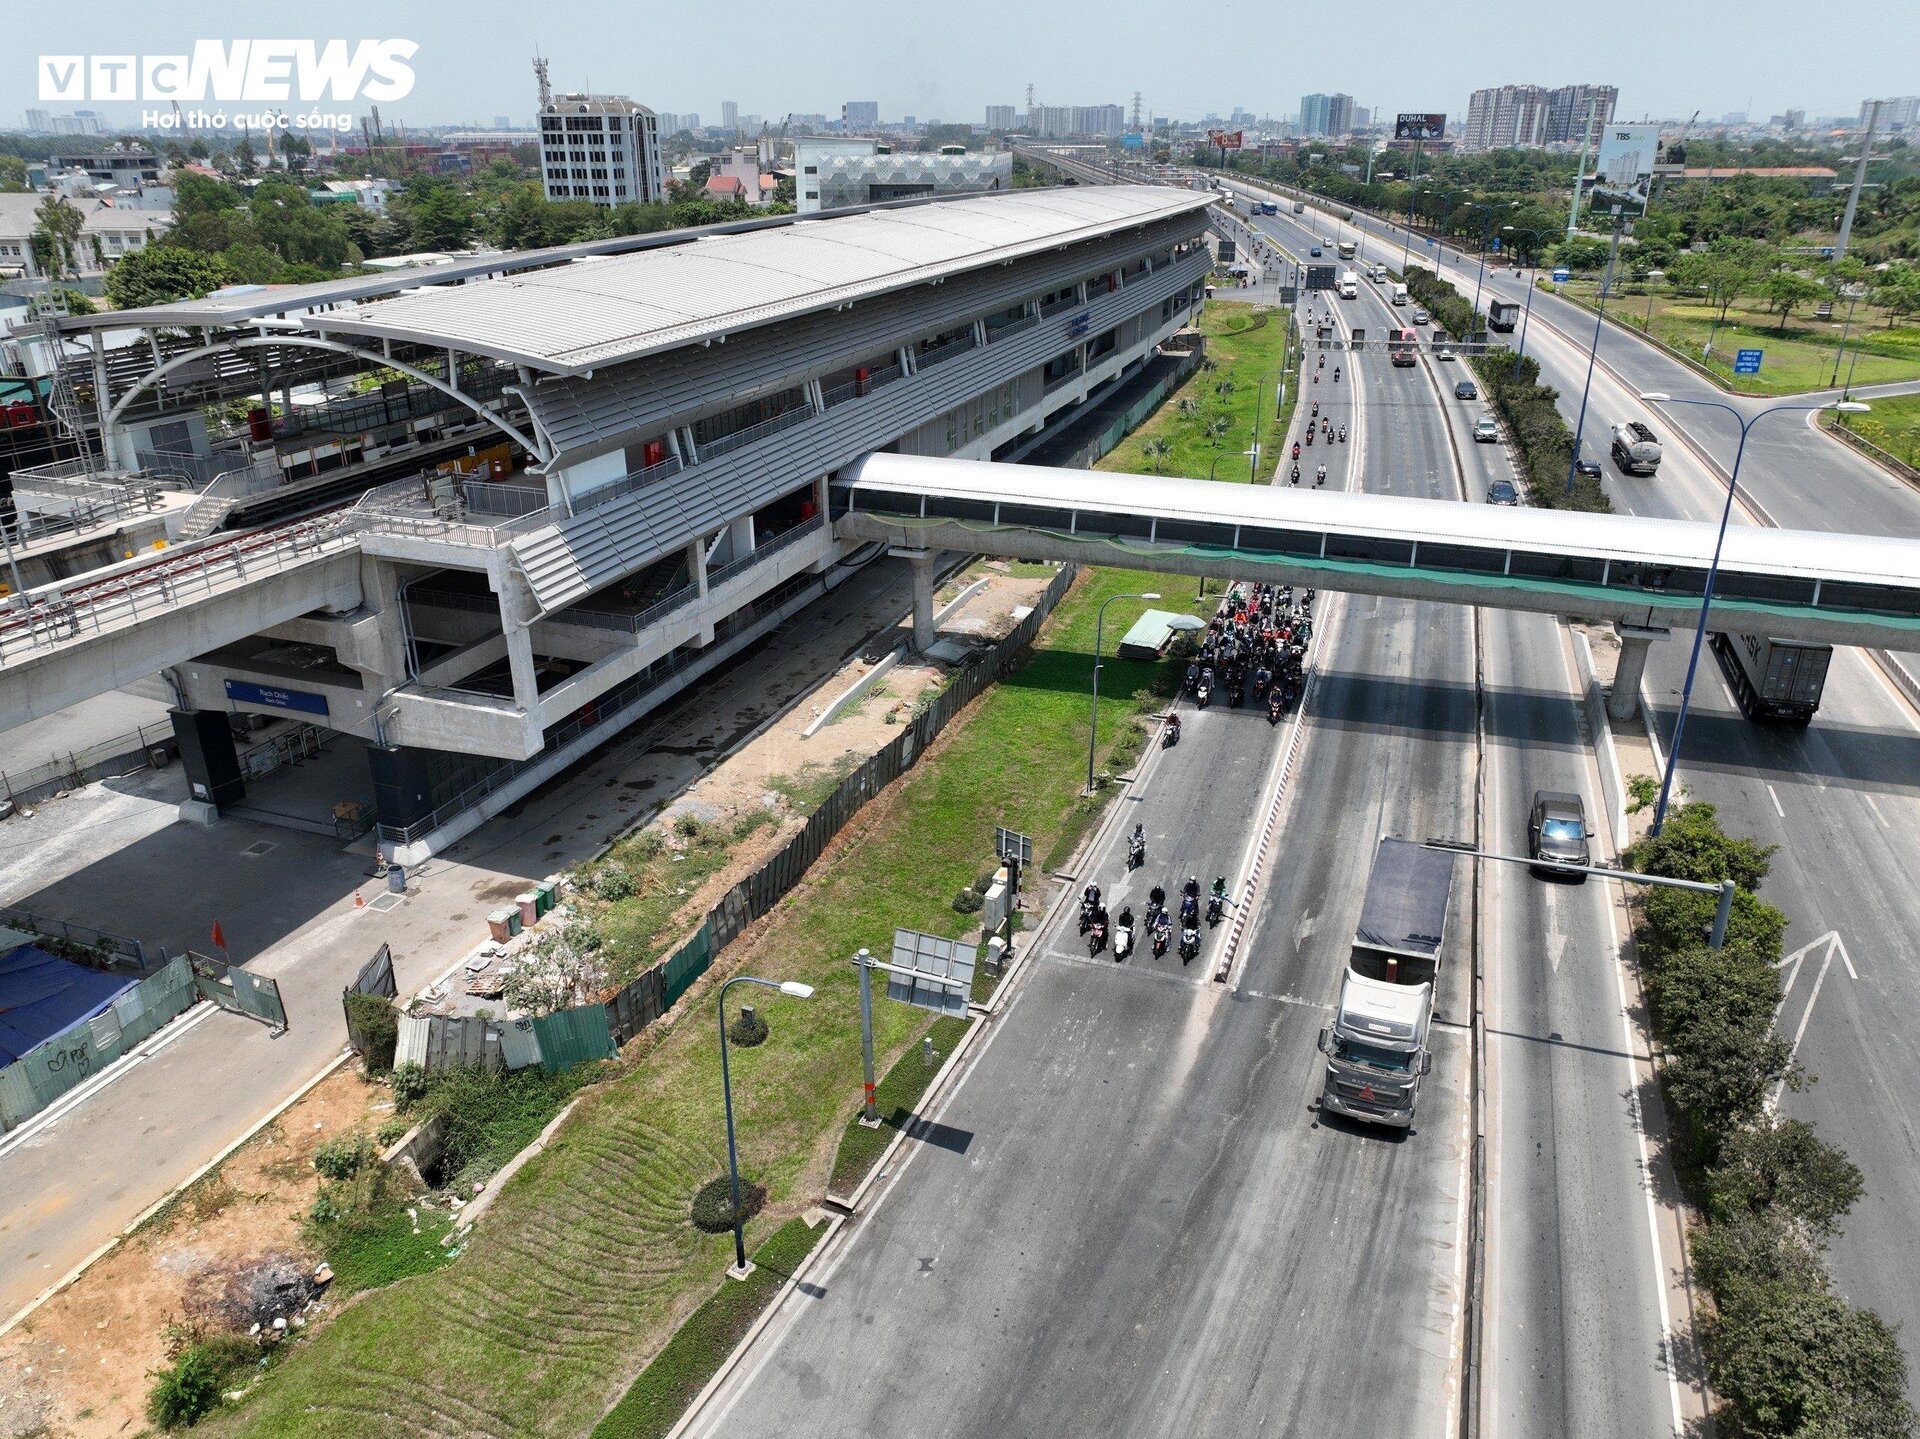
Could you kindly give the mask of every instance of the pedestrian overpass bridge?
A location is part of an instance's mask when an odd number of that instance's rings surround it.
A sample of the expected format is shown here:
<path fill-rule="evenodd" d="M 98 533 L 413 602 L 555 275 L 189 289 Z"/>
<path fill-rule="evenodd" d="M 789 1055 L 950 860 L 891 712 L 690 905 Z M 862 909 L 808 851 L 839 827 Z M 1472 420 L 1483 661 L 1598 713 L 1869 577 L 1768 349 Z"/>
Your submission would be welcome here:
<path fill-rule="evenodd" d="M 842 470 L 835 491 L 836 532 L 842 539 L 885 541 L 900 551 L 951 550 L 1199 575 L 1233 576 L 1298 586 L 1536 612 L 1616 624 L 1625 644 L 1616 696 L 1629 715 L 1648 642 L 1674 628 L 1695 628 L 1718 529 L 1708 523 L 880 454 Z M 1713 629 L 1835 644 L 1920 649 L 1920 540 L 1737 526 L 1728 529 L 1714 588 Z"/>

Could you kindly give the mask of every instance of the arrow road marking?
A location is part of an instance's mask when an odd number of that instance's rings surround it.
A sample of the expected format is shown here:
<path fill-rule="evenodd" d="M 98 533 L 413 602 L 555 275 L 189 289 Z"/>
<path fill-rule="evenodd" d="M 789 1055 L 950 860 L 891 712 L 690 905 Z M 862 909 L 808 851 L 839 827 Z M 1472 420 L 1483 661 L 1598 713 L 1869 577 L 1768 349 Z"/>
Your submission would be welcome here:
<path fill-rule="evenodd" d="M 1805 959 L 1814 951 L 1824 947 L 1824 954 L 1806 1005 L 1790 1043 L 1790 1059 L 1797 1060 L 1797 1053 L 1809 1024 L 1822 987 L 1836 956 L 1840 957 L 1850 980 L 1857 981 L 1858 976 L 1838 931 L 1830 931 L 1777 962 L 1776 968 L 1792 965 L 1792 969 L 1782 987 L 1782 998 L 1775 1016 L 1776 1025 Z M 1785 1084 L 1784 1078 L 1775 1085 L 1768 1108 L 1777 1109 Z"/>

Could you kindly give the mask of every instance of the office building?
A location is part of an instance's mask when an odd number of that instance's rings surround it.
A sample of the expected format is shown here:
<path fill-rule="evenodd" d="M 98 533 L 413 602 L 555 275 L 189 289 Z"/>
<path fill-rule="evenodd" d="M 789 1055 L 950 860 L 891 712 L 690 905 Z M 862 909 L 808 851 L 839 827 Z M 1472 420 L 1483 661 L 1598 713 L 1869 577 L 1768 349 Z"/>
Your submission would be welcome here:
<path fill-rule="evenodd" d="M 26 109 L 25 114 L 25 128 L 29 133 L 44 134 L 52 132 L 52 117 L 49 112 L 39 109 Z"/>
<path fill-rule="evenodd" d="M 880 118 L 878 101 L 847 101 L 842 108 L 842 127 L 848 133 L 873 131 L 879 127 Z"/>
<path fill-rule="evenodd" d="M 721 125 L 722 129 L 731 133 L 737 133 L 739 129 L 739 108 L 737 102 L 730 100 L 722 101 L 721 110 Z"/>
<path fill-rule="evenodd" d="M 657 116 L 650 109 L 624 97 L 573 93 L 552 96 L 540 115 L 540 143 L 542 178 L 546 198 L 553 200 L 586 200 L 606 208 L 628 203 L 652 204 L 666 199 L 665 178 L 660 152 Z"/>
<path fill-rule="evenodd" d="M 1303 96 L 1301 103 L 1300 128 L 1303 134 L 1311 136 L 1337 136 L 1350 133 L 1354 126 L 1354 102 L 1350 95 L 1313 93 Z"/>
<path fill-rule="evenodd" d="M 154 606 L 128 607 L 113 589 L 111 617 L 19 630 L 5 658 L 8 725 L 68 706 L 134 673 L 175 668 L 177 728 L 192 812 L 204 821 L 244 798 L 250 780 L 234 754 L 230 713 L 287 715 L 362 740 L 382 848 L 406 864 L 424 859 L 768 638 L 833 588 L 875 582 L 842 564 L 863 546 L 838 534 L 836 475 L 871 452 L 1008 459 L 1135 373 L 1199 310 L 1207 280 L 1206 195 L 1167 187 L 1088 186 L 959 198 L 726 234 L 696 230 L 645 235 L 175 303 L 96 364 L 92 333 L 130 329 L 124 314 L 66 319 L 73 379 L 106 388 L 77 420 L 124 479 L 142 451 L 164 449 L 185 463 L 207 449 L 210 406 L 308 387 L 352 364 L 386 379 L 379 401 L 312 409 L 286 444 L 351 443 L 358 474 L 333 475 L 359 503 L 246 532 L 246 559 Z M 434 435 L 456 458 L 423 471 L 418 452 L 368 493 L 366 425 Z M 935 555 L 912 558 L 917 643 L 931 646 Z M 158 366 L 207 346 L 219 355 L 182 386 Z M 274 348 L 247 348 L 266 329 Z M 459 386 L 433 385 L 434 366 Z"/>
<path fill-rule="evenodd" d="M 64 150 L 51 155 L 47 162 L 50 173 L 81 170 L 97 185 L 115 185 L 130 189 L 159 183 L 163 161 L 156 153 L 142 146 L 116 144 L 89 150 Z"/>
<path fill-rule="evenodd" d="M 1013 155 L 1005 151 L 970 151 L 950 146 L 938 153 L 893 150 L 867 139 L 800 137 L 793 141 L 796 178 L 796 208 L 803 214 L 930 195 L 947 195 L 1003 190 L 1011 187 Z"/>
<path fill-rule="evenodd" d="M 1859 113 L 1858 128 L 1865 129 L 1871 107 L 1878 106 L 1877 133 L 1883 134 L 1908 132 L 1920 127 L 1920 96 L 1906 96 L 1863 102 Z"/>
<path fill-rule="evenodd" d="M 1004 132 L 1014 130 L 1019 123 L 1016 107 L 1009 105 L 989 105 L 985 111 L 985 128 L 990 132 Z"/>

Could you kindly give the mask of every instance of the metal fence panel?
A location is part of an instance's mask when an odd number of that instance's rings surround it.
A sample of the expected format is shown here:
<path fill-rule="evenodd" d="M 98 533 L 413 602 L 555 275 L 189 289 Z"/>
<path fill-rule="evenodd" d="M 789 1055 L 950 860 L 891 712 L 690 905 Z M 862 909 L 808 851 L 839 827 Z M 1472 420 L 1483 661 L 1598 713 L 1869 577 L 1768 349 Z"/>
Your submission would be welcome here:
<path fill-rule="evenodd" d="M 504 1022 L 498 1031 L 501 1059 L 506 1069 L 515 1070 L 542 1062 L 542 1052 L 537 1032 L 532 1021 L 525 1018 Z"/>
<path fill-rule="evenodd" d="M 431 1031 L 431 1021 L 426 1016 L 402 1016 L 398 1022 L 395 1062 L 396 1068 L 407 1065 L 425 1068 Z"/>
<path fill-rule="evenodd" d="M 655 965 L 615 995 L 609 1003 L 612 1032 L 616 1044 L 623 1044 L 658 1018 L 664 1011 L 664 965 Z"/>
<path fill-rule="evenodd" d="M 242 1012 L 264 1019 L 280 1030 L 287 1029 L 287 1017 L 276 980 L 256 975 L 242 968 L 231 968 L 226 976 L 232 987 L 234 1003 Z"/>
<path fill-rule="evenodd" d="M 27 1077 L 24 1064 L 17 1062 L 0 1070 L 0 1130 L 10 1130 L 38 1111 L 42 1106 Z"/>
<path fill-rule="evenodd" d="M 710 965 L 715 946 L 713 942 L 713 923 L 711 915 L 687 942 L 663 965 L 663 1007 L 670 1009 Z"/>
<path fill-rule="evenodd" d="M 590 1004 L 535 1018 L 532 1023 L 538 1042 L 542 1064 L 550 1072 L 560 1072 L 580 1063 L 609 1057 L 617 1052 L 611 1036 L 607 1008 L 601 1004 Z"/>
<path fill-rule="evenodd" d="M 397 998 L 397 987 L 393 968 L 390 945 L 383 943 L 358 973 L 348 992 L 352 993 L 375 994 L 390 999 Z"/>

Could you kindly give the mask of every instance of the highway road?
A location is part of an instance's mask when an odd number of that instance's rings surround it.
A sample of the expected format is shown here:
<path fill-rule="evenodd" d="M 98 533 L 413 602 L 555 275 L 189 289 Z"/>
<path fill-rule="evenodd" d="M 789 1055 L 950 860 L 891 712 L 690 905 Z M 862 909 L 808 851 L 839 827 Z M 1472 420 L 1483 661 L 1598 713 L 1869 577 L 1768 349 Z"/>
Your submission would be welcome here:
<path fill-rule="evenodd" d="M 832 1424 L 852 1431 L 972 1434 L 1346 1426 L 1356 1411 L 1392 1432 L 1447 1433 L 1459 1395 L 1467 1262 L 1473 951 L 1487 937 L 1489 1047 L 1499 1079 L 1491 1099 L 1487 1432 L 1662 1433 L 1675 1428 L 1638 1112 L 1645 1051 L 1623 1011 L 1624 985 L 1605 892 L 1491 872 L 1481 892 L 1462 860 L 1439 1004 L 1436 1063 L 1413 1134 L 1399 1138 L 1316 1116 L 1318 1031 L 1332 1010 L 1374 844 L 1382 832 L 1480 839 L 1477 793 L 1487 786 L 1489 844 L 1519 848 L 1532 786 L 1598 792 L 1575 704 L 1562 627 L 1540 616 L 1493 616 L 1482 647 L 1472 610 L 1349 596 L 1324 601 L 1317 680 L 1274 854 L 1226 988 L 1166 960 L 1090 961 L 1070 928 L 1044 946 L 987 1045 L 938 1115 L 935 1141 L 918 1147 L 697 1423 L 696 1433 L 756 1436 Z M 1257 816 L 1246 746 L 1265 721 L 1218 710 L 1193 717 L 1181 746 L 1155 757 L 1092 865 L 1113 903 L 1139 900 L 1153 879 L 1228 872 Z M 1307 476 L 1327 453 L 1354 464 L 1358 486 L 1384 493 L 1477 499 L 1506 463 L 1497 448 L 1457 447 L 1448 430 L 1474 414 L 1423 367 L 1394 370 L 1377 354 L 1362 358 L 1354 444 L 1302 452 Z M 1123 835 L 1137 816 L 1150 834 L 1148 870 L 1122 879 Z M 1375 296 L 1333 307 L 1352 323 L 1385 324 L 1386 308 Z M 1336 419 L 1354 386 L 1306 385 Z M 1262 226 L 1289 246 L 1301 240 L 1283 221 Z M 1483 648 L 1493 690 L 1477 687 Z"/>
<path fill-rule="evenodd" d="M 1788 990 L 1780 1025 L 1815 1084 L 1782 1097 L 1784 1111 L 1807 1119 L 1862 1166 L 1867 1194 L 1830 1250 L 1834 1274 L 1845 1295 L 1920 1334 L 1920 1240 L 1909 1219 L 1920 1205 L 1920 1020 L 1920 942 L 1906 913 L 1913 875 L 1920 872 L 1920 720 L 1878 667 L 1857 651 L 1837 651 L 1821 713 L 1807 730 L 1754 725 L 1741 716 L 1710 655 L 1703 657 L 1678 775 L 1693 797 L 1715 803 L 1728 827 L 1779 846 L 1765 894 L 1791 917 L 1787 949 L 1805 953 L 1783 971 Z M 1588 453 L 1605 460 L 1607 427 L 1620 419 L 1642 418 L 1669 442 L 1658 477 L 1623 477 L 1607 462 L 1606 487 L 1621 511 L 1648 515 L 1717 519 L 1739 431 L 1733 417 L 1713 408 L 1642 403 L 1643 391 L 1726 400 L 1750 416 L 1773 402 L 1729 399 L 1672 356 L 1611 325 L 1603 329 L 1586 433 Z M 1809 416 L 1788 412 L 1761 420 L 1751 431 L 1739 483 L 1759 514 L 1736 508 L 1737 524 L 1768 517 L 1786 528 L 1920 535 L 1920 492 L 1813 429 Z M 1592 314 L 1554 296 L 1536 292 L 1526 343 L 1571 421 L 1576 415 L 1594 328 Z M 1662 742 L 1670 741 L 1692 635 L 1677 631 L 1673 642 L 1655 646 L 1645 684 Z M 1488 294 L 1525 303 L 1525 283 L 1489 271 Z M 1470 296 L 1478 266 L 1456 261 L 1448 276 Z M 1908 671 L 1920 675 L 1920 657 L 1902 656 Z M 1398 237 L 1391 238 L 1389 264 L 1397 262 Z"/>

